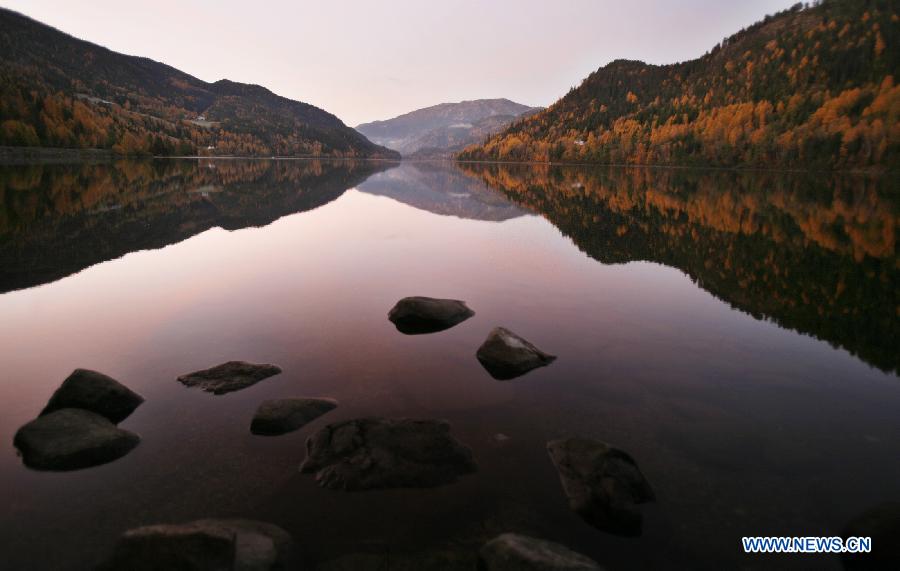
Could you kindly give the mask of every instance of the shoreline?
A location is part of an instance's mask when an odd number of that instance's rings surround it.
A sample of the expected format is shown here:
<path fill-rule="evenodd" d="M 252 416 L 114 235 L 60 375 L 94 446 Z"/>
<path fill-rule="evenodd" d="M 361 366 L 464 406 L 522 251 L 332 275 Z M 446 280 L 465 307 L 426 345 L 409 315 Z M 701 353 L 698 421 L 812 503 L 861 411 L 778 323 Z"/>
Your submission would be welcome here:
<path fill-rule="evenodd" d="M 22 147 L 0 146 L 0 164 L 6 165 L 29 164 L 40 163 L 45 164 L 79 162 L 107 162 L 117 160 L 189 159 L 220 160 L 318 160 L 341 161 L 373 161 L 400 162 L 401 159 L 378 157 L 341 157 L 308 155 L 304 156 L 262 156 L 240 155 L 129 155 L 118 154 L 108 149 L 86 149 L 55 147 Z"/>
<path fill-rule="evenodd" d="M 457 164 L 574 167 L 615 167 L 620 168 L 702 170 L 803 174 L 829 174 L 879 176 L 897 176 L 900 172 L 887 167 L 875 167 L 867 169 L 835 169 L 772 168 L 747 166 L 607 163 L 476 160 L 461 160 L 453 158 L 410 158 L 358 157 L 304 156 L 200 155 L 120 155 L 108 149 L 89 149 L 38 147 L 22 147 L 0 146 L 0 165 L 59 164 L 79 162 L 108 162 L 116 160 L 148 160 L 169 159 L 192 160 L 310 160 L 343 161 L 372 161 L 422 163 L 450 163 Z"/>

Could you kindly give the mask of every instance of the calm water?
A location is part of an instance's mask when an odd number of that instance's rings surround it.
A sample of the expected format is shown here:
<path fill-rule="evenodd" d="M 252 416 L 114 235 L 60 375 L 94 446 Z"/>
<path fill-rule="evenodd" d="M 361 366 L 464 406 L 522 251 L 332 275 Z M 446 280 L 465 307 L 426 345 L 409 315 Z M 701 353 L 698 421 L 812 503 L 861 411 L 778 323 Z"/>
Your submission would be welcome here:
<path fill-rule="evenodd" d="M 103 558 L 121 531 L 141 524 L 233 515 L 271 521 L 292 532 L 310 563 L 323 563 L 343 554 L 475 549 L 487 538 L 510 529 L 559 541 L 614 569 L 841 568 L 836 556 L 743 556 L 741 535 L 836 535 L 853 516 L 881 501 L 900 498 L 900 308 L 896 238 L 900 208 L 895 180 L 691 171 L 292 161 L 163 161 L 0 167 L 0 433 L 0 547 L 4 569 L 88 569 Z M 455 435 L 474 450 L 480 470 L 455 484 L 433 489 L 344 493 L 317 488 L 311 476 L 298 473 L 306 437 L 326 423 L 364 415 L 449 419 Z M 148 399 L 122 426 L 143 436 L 134 452 L 110 464 L 77 472 L 45 473 L 24 468 L 11 443 L 14 430 L 35 416 L 61 381 L 77 366 L 98 369 L 124 382 Z M 621 538 L 593 529 L 568 509 L 544 442 L 565 435 L 584 435 L 610 442 L 634 456 L 659 497 L 645 508 L 641 538 Z M 473 353 L 495 325 L 504 325 L 560 358 L 552 365 L 506 383 L 492 380 Z M 385 317 L 396 300 L 409 294 L 466 299 L 476 316 L 447 332 L 421 336 L 402 336 Z M 328 396 L 341 406 L 298 432 L 276 438 L 251 436 L 248 423 L 260 400 L 288 396 Z M 175 376 L 232 359 L 277 363 L 285 372 L 238 393 L 217 397 L 180 386 Z"/>

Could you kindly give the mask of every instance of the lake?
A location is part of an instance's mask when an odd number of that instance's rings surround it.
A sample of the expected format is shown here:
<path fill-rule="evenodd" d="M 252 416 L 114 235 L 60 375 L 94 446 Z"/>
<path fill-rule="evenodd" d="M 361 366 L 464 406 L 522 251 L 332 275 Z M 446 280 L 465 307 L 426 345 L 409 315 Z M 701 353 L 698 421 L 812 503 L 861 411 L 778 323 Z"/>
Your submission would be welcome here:
<path fill-rule="evenodd" d="M 502 532 L 517 531 L 563 543 L 612 569 L 841 568 L 837 555 L 743 555 L 740 538 L 747 535 L 833 536 L 860 513 L 884 501 L 900 499 L 900 263 L 896 250 L 900 203 L 896 178 L 680 169 L 287 160 L 151 160 L 0 167 L 0 431 L 4 435 L 0 452 L 0 548 L 6 569 L 90 569 L 106 557 L 120 533 L 136 526 L 209 517 L 246 517 L 275 523 L 294 535 L 306 562 L 326 568 L 363 568 L 374 561 L 412 561 L 425 552 L 475 552 L 484 541 Z M 436 488 L 342 492 L 318 487 L 312 475 L 299 473 L 307 437 L 328 423 L 365 416 L 447 419 L 455 437 L 472 449 L 479 470 Z M 143 438 L 130 454 L 105 465 L 66 473 L 26 469 L 11 442 L 16 429 L 35 417 L 61 382 L 78 366 L 114 376 L 147 399 L 122 425 Z M 566 435 L 594 437 L 629 452 L 653 487 L 658 500 L 641 506 L 644 522 L 641 537 L 620 537 L 593 528 L 569 509 L 545 443 Z M 559 359 L 509 382 L 492 379 L 474 355 L 492 327 L 503 325 Z M 451 329 L 428 335 L 401 335 L 386 316 L 398 299 L 417 295 L 465 300 L 476 315 Z M 298 431 L 275 438 L 250 434 L 249 423 L 261 400 L 294 396 L 331 397 L 340 406 Z M 234 359 L 279 365 L 284 372 L 236 393 L 216 396 L 176 383 L 176 376 Z"/>

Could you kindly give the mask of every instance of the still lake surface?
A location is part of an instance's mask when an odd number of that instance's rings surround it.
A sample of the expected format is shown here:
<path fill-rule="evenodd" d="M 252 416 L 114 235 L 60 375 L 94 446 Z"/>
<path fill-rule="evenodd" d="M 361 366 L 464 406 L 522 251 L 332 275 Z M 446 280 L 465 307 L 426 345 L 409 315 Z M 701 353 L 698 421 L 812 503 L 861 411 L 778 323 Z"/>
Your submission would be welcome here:
<path fill-rule="evenodd" d="M 405 555 L 428 551 L 476 550 L 483 541 L 507 530 L 559 541 L 613 569 L 841 568 L 837 556 L 744 556 L 741 535 L 837 535 L 851 518 L 882 501 L 900 499 L 900 262 L 895 251 L 900 205 L 896 179 L 722 171 L 327 161 L 170 160 L 0 167 L 0 497 L 0 547 L 4 569 L 89 569 L 104 558 L 122 531 L 144 524 L 233 516 L 271 521 L 292 533 L 309 563 L 324 564 L 346 554 Z M 308 435 L 330 422 L 370 415 L 447 419 L 455 436 L 473 449 L 480 470 L 451 485 L 431 489 L 347 492 L 323 489 L 299 469 Z M 140 434 L 143 442 L 127 456 L 104 466 L 59 474 L 24 468 L 11 442 L 15 430 L 37 414 L 63 379 L 77 366 L 104 371 L 147 398 L 122 427 Z M 643 505 L 644 531 L 639 538 L 621 538 L 592 528 L 569 509 L 544 445 L 549 439 L 579 435 L 600 439 L 630 452 L 657 493 L 657 503 Z M 491 378 L 473 355 L 491 328 L 504 325 L 559 358 L 551 365 L 505 383 Z M 477 315 L 452 329 L 431 335 L 402 336 L 385 316 L 397 300 L 410 294 L 463 299 Z M 292 396 L 332 396 L 340 406 L 299 431 L 277 438 L 250 435 L 249 420 L 263 399 Z M 278 364 L 285 372 L 237 393 L 215 396 L 177 384 L 177 375 L 235 359 Z"/>

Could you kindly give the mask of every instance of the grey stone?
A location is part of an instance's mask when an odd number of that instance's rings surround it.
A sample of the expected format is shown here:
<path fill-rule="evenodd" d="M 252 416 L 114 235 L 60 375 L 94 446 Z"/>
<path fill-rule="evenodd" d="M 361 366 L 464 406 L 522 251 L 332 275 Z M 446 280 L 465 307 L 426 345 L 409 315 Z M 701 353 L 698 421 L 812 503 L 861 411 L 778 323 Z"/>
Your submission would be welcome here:
<path fill-rule="evenodd" d="M 145 400 L 141 396 L 107 375 L 95 371 L 78 368 L 70 375 L 54 393 L 41 413 L 43 415 L 65 408 L 78 408 L 87 410 L 103 416 L 117 424 L 129 416 Z"/>
<path fill-rule="evenodd" d="M 398 330 L 406 334 L 421 334 L 437 332 L 448 329 L 473 316 L 474 312 L 462 301 L 450 299 L 440 299 L 419 296 L 403 298 L 389 311 L 388 317 Z"/>
<path fill-rule="evenodd" d="M 249 520 L 230 520 L 204 519 L 181 524 L 165 524 L 144 526 L 125 532 L 117 542 L 112 557 L 100 568 L 110 570 L 126 569 L 132 571 L 182 570 L 187 571 L 268 571 L 293 569 L 295 555 L 291 536 L 282 529 L 272 524 Z"/>
<path fill-rule="evenodd" d="M 81 409 L 69 408 L 48 413 L 22 426 L 14 435 L 14 445 L 21 453 L 25 464 L 31 468 L 58 471 L 73 470 L 107 463 L 124 456 L 138 444 L 140 439 L 136 434 L 118 428 L 106 418 L 98 414 Z"/>
<path fill-rule="evenodd" d="M 320 563 L 316 566 L 316 571 L 478 571 L 478 561 L 476 555 L 466 551 L 401 552 L 392 549 L 381 553 L 355 553 L 343 555 Z"/>
<path fill-rule="evenodd" d="M 547 446 L 549 454 L 559 473 L 563 489 L 569 500 L 570 507 L 591 525 L 608 532 L 626 536 L 639 536 L 642 530 L 642 516 L 638 504 L 655 500 L 655 495 L 636 463 L 628 454 L 603 442 L 582 438 L 570 438 L 548 442 Z"/>
<path fill-rule="evenodd" d="M 202 370 L 179 376 L 178 381 L 189 387 L 197 387 L 204 391 L 219 395 L 243 389 L 269 377 L 280 373 L 281 369 L 275 365 L 267 364 L 256 364 L 239 361 L 230 361 L 208 369 Z"/>
<path fill-rule="evenodd" d="M 603 571 L 595 561 L 564 546 L 553 542 L 512 533 L 505 533 L 487 542 L 479 552 L 481 566 L 484 571 Z"/>
<path fill-rule="evenodd" d="M 321 486 L 332 489 L 359 490 L 379 488 L 417 487 L 430 487 L 454 482 L 462 475 L 477 470 L 471 450 L 455 439 L 450 433 L 450 426 L 446 421 L 378 418 L 362 418 L 327 425 L 307 439 L 307 457 L 300 468 L 302 472 L 316 473 L 316 479 Z"/>
<path fill-rule="evenodd" d="M 317 398 L 288 398 L 282 399 L 267 400 L 260 404 L 251 422 L 251 432 L 260 435 L 279 435 L 299 429 L 313 420 L 337 407 L 337 402 L 331 399 Z"/>
<path fill-rule="evenodd" d="M 526 340 L 507 329 L 502 327 L 495 327 L 476 353 L 477 358 L 493 378 L 500 380 L 508 380 L 522 375 L 536 368 L 546 366 L 555 360 L 556 356 L 545 353 Z"/>

